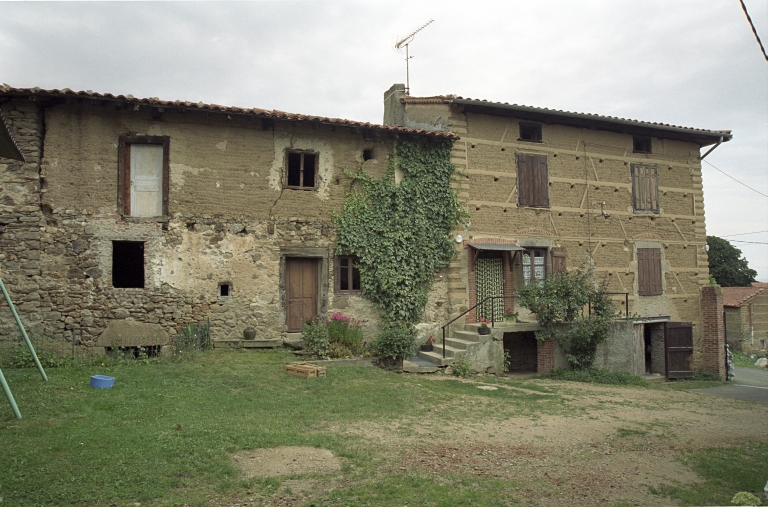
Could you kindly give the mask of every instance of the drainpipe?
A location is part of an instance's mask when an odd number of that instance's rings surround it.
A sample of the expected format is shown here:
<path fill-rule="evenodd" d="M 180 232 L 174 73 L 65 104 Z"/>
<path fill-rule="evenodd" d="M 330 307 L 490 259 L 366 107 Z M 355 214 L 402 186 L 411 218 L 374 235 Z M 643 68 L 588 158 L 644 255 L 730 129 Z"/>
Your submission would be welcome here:
<path fill-rule="evenodd" d="M 720 136 L 718 142 L 711 148 L 702 156 L 701 155 L 700 160 L 702 160 L 718 147 L 722 142 L 723 140 L 723 136 Z"/>

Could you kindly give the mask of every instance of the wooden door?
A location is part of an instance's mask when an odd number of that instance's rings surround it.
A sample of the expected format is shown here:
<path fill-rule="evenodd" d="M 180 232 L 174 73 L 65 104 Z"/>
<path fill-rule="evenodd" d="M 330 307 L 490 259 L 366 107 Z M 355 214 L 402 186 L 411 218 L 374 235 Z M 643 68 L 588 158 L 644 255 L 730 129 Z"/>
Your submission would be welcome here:
<path fill-rule="evenodd" d="M 163 157 L 164 149 L 163 145 L 145 144 L 131 144 L 130 149 L 130 216 L 151 217 L 163 215 L 162 204 L 163 172 Z"/>
<path fill-rule="evenodd" d="M 286 319 L 289 332 L 300 332 L 306 322 L 310 321 L 317 315 L 318 295 L 318 259 L 310 258 L 286 258 Z"/>
<path fill-rule="evenodd" d="M 690 378 L 694 376 L 693 367 L 693 347 L 692 324 L 679 322 L 667 322 L 665 325 L 665 346 L 666 368 L 666 377 L 670 379 L 677 378 Z"/>

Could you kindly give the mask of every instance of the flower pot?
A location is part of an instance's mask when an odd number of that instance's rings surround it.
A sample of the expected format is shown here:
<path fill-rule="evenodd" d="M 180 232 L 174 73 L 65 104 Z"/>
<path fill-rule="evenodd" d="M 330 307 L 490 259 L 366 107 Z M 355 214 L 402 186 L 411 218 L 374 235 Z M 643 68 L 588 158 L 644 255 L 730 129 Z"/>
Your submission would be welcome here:
<path fill-rule="evenodd" d="M 422 345 L 421 346 L 421 350 L 424 351 L 433 351 L 433 345 L 430 343 Z"/>
<path fill-rule="evenodd" d="M 478 334 L 482 335 L 486 335 L 490 334 L 490 328 L 488 327 L 479 327 L 478 330 Z"/>
<path fill-rule="evenodd" d="M 254 340 L 256 336 L 256 330 L 251 327 L 247 327 L 243 332 L 243 336 L 245 340 Z"/>

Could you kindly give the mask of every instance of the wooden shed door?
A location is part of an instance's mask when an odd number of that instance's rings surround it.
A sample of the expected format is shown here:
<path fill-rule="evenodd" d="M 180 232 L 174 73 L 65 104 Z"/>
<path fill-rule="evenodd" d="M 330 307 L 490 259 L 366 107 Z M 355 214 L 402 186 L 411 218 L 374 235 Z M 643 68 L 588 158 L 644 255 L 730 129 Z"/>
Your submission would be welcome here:
<path fill-rule="evenodd" d="M 300 332 L 306 322 L 311 321 L 317 314 L 318 292 L 318 259 L 310 258 L 286 258 L 286 284 L 287 290 L 286 299 L 287 303 L 286 316 L 288 332 Z"/>
<path fill-rule="evenodd" d="M 693 367 L 693 347 L 692 324 L 679 322 L 669 322 L 665 324 L 665 340 L 666 374 L 666 378 L 689 378 L 694 376 Z"/>

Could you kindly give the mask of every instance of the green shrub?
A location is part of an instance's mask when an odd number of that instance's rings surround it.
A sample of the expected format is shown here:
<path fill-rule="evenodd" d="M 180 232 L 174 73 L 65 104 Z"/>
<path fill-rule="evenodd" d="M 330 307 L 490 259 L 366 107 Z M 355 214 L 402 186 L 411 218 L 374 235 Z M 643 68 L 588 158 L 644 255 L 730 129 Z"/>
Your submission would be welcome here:
<path fill-rule="evenodd" d="M 695 372 L 694 377 L 690 380 L 703 381 L 722 381 L 722 378 L 717 373 L 709 371 L 704 370 L 704 371 Z M 679 380 L 687 380 L 685 379 L 676 379 Z"/>
<path fill-rule="evenodd" d="M 454 375 L 464 378 L 467 378 L 470 374 L 471 364 L 467 361 L 459 361 L 452 365 Z"/>
<path fill-rule="evenodd" d="M 647 382 L 643 379 L 631 373 L 623 371 L 611 371 L 595 367 L 592 367 L 579 370 L 572 370 L 558 369 L 546 374 L 542 375 L 542 378 L 571 381 L 615 385 L 627 385 L 646 386 Z"/>
<path fill-rule="evenodd" d="M 400 326 L 385 329 L 375 337 L 370 346 L 373 354 L 380 357 L 392 360 L 396 360 L 412 356 L 415 352 L 416 346 L 416 334 L 415 329 L 411 326 Z"/>
<path fill-rule="evenodd" d="M 320 317 L 316 317 L 311 323 L 307 323 L 302 330 L 302 341 L 305 349 L 320 358 L 337 358 L 350 357 L 358 354 L 362 351 L 363 337 L 360 323 L 353 318 L 335 312 L 327 322 Z"/>
<path fill-rule="evenodd" d="M 53 368 L 67 366 L 73 363 L 70 355 L 62 353 L 57 353 L 46 348 L 36 347 L 35 350 L 39 361 L 43 368 Z M 31 368 L 36 367 L 33 357 L 26 344 L 20 344 L 15 347 L 13 355 L 10 362 L 10 366 L 14 368 Z"/>

